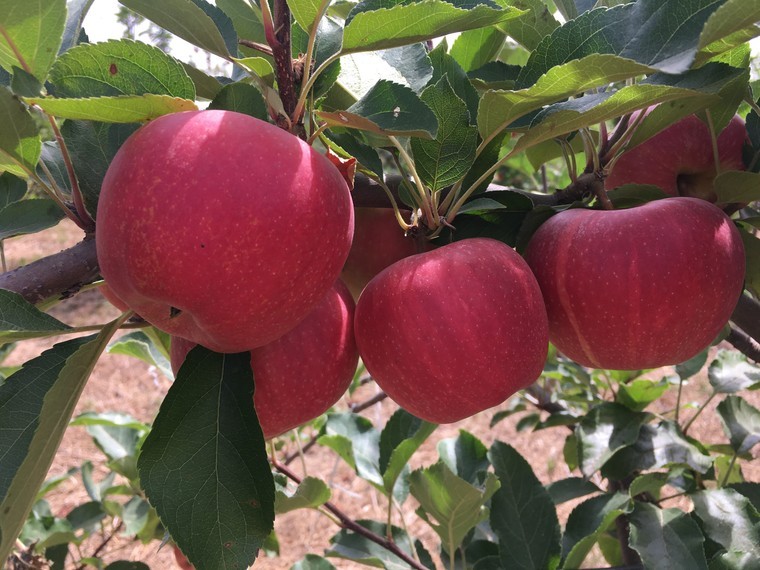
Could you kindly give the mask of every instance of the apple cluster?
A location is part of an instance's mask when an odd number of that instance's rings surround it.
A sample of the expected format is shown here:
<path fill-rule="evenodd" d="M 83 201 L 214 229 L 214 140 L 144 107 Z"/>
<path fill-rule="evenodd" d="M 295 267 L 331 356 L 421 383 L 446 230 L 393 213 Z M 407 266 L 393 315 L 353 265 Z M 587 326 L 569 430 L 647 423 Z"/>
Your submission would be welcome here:
<path fill-rule="evenodd" d="M 330 161 L 293 136 L 257 119 L 226 110 L 169 114 L 139 129 L 119 150 L 104 181 L 97 213 L 97 253 L 109 296 L 173 336 L 171 355 L 175 372 L 196 343 L 220 352 L 250 352 L 256 385 L 254 402 L 265 437 L 272 438 L 323 413 L 339 399 L 351 382 L 359 356 L 376 382 L 394 401 L 418 417 L 437 423 L 452 423 L 500 403 L 541 376 L 550 341 L 567 356 L 586 366 L 616 369 L 652 368 L 684 361 L 708 346 L 726 324 L 744 285 L 744 251 L 739 231 L 724 212 L 706 200 L 678 195 L 626 210 L 569 209 L 552 217 L 535 233 L 523 258 L 503 242 L 474 237 L 435 247 L 404 237 L 391 209 L 353 209 L 347 184 Z M 643 153 L 656 138 L 636 148 Z"/>

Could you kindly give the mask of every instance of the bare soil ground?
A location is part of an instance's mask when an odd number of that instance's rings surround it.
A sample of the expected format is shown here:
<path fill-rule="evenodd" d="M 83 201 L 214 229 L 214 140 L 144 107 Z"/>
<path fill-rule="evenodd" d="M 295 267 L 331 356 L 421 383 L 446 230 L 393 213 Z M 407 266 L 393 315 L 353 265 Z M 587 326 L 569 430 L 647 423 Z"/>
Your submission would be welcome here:
<path fill-rule="evenodd" d="M 115 411 L 127 413 L 144 422 L 151 423 L 171 382 L 155 370 L 135 359 L 107 353 L 98 363 L 77 407 L 75 415 L 87 411 Z M 497 407 L 465 421 L 440 427 L 412 460 L 412 467 L 430 465 L 437 460 L 436 443 L 442 439 L 455 436 L 460 428 L 472 432 L 487 445 L 498 439 L 515 446 L 530 463 L 541 481 L 547 483 L 571 476 L 563 458 L 565 432 L 561 427 L 533 433 L 519 432 L 514 428 L 519 417 L 511 417 L 491 429 L 488 424 Z M 384 521 L 387 505 L 383 497 L 360 479 L 331 451 L 317 447 L 306 455 L 304 463 L 294 462 L 291 467 L 301 476 L 306 473 L 324 478 L 331 486 L 334 503 L 355 518 L 372 518 Z M 296 511 L 277 518 L 275 526 L 280 543 L 281 556 L 277 558 L 260 558 L 255 566 L 262 569 L 286 569 L 309 552 L 322 553 L 329 545 L 329 539 L 338 529 L 332 521 L 315 511 Z M 81 237 L 81 232 L 64 221 L 56 227 L 34 236 L 7 240 L 5 248 L 9 269 L 75 244 Z M 95 291 L 87 291 L 55 308 L 54 315 L 69 324 L 104 324 L 119 313 Z M 140 560 L 157 570 L 176 568 L 171 550 L 167 547 L 159 551 L 157 541 L 146 546 L 119 536 L 104 548 L 106 560 Z M 56 477 L 87 460 L 100 461 L 101 455 L 83 428 L 73 427 L 68 429 L 49 474 Z M 87 499 L 80 478 L 74 477 L 61 486 L 50 500 L 59 517 Z M 716 398 L 692 429 L 692 434 L 704 441 L 717 443 L 726 440 L 713 409 L 720 399 Z M 411 534 L 420 537 L 431 551 L 437 549 L 434 532 L 414 514 L 413 500 L 409 499 L 403 509 L 403 516 Z M 6 364 L 19 364 L 36 356 L 57 339 L 19 343 Z M 704 402 L 710 394 L 704 372 L 685 389 L 684 402 Z M 386 400 L 364 412 L 377 425 L 382 425 L 395 409 L 395 404 Z M 368 384 L 340 403 L 339 408 L 369 399 L 378 390 L 374 384 Z M 760 481 L 760 464 L 756 459 L 744 469 L 747 480 Z M 657 404 L 665 411 L 675 404 L 676 392 L 673 388 Z M 360 568 L 355 563 L 332 559 L 334 565 L 341 569 Z M 564 521 L 575 503 L 560 505 L 560 520 Z M 760 406 L 760 393 L 753 393 L 747 398 L 754 406 Z M 96 542 L 82 547 L 85 554 L 98 546 Z M 282 454 L 295 450 L 293 444 L 286 444 Z M 394 524 L 402 524 L 398 512 L 394 517 Z"/>

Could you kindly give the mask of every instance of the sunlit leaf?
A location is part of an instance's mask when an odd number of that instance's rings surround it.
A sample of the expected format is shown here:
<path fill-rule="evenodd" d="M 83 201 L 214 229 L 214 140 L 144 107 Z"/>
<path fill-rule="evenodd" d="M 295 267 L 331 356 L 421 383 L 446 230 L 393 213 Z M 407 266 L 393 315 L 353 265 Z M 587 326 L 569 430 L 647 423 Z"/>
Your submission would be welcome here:
<path fill-rule="evenodd" d="M 67 98 L 154 94 L 195 100 L 195 86 L 181 63 L 157 48 L 141 42 L 124 39 L 92 44 L 82 44 L 72 48 L 56 61 L 50 73 L 50 79 L 55 87 L 54 94 L 60 98 Z"/>
<path fill-rule="evenodd" d="M 16 0 L 0 0 L 0 65 L 10 73 L 15 66 L 28 72 L 40 81 L 44 81 L 60 47 L 66 23 L 66 0 L 39 0 L 35 2 L 20 2 Z"/>
<path fill-rule="evenodd" d="M 404 1 L 387 8 L 380 0 L 366 0 L 356 5 L 346 21 L 343 44 L 343 52 L 370 51 L 398 46 L 499 23 L 519 16 L 524 12 L 511 7 L 503 7 L 489 0 L 485 0 L 474 6 L 465 0 L 453 0 L 449 2 L 434 0 Z"/>
<path fill-rule="evenodd" d="M 52 97 L 38 98 L 26 98 L 26 102 L 37 105 L 50 114 L 60 118 L 118 123 L 132 123 L 150 120 L 165 114 L 184 111 L 197 110 L 195 103 L 189 100 L 162 95 L 147 94 L 142 96 L 120 96 L 89 98 L 61 99 Z"/>
<path fill-rule="evenodd" d="M 164 0 L 157 2 L 150 0 L 119 0 L 121 4 L 145 17 L 161 27 L 196 46 L 225 58 L 235 55 L 229 53 L 225 40 L 213 20 L 199 7 L 191 0 Z"/>

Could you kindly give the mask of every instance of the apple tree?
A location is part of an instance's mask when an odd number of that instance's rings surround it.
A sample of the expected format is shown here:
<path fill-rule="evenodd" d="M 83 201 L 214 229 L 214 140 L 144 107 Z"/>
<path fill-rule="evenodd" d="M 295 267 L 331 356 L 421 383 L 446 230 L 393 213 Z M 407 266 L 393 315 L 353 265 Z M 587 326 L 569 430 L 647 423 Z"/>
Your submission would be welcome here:
<path fill-rule="evenodd" d="M 154 26 L 226 61 L 227 76 L 214 76 L 138 39 L 91 42 L 83 23 L 94 0 L 0 0 L 0 243 L 46 229 L 66 218 L 83 231 L 80 244 L 22 266 L 0 273 L 0 336 L 2 357 L 28 339 L 51 338 L 51 347 L 0 378 L 0 559 L 15 567 L 42 563 L 106 566 L 101 547 L 88 554 L 74 548 L 108 517 L 129 521 L 115 530 L 145 541 L 171 541 L 184 568 L 244 568 L 275 545 L 274 515 L 301 508 L 322 511 L 337 525 L 331 543 L 292 567 L 329 569 L 336 558 L 380 568 L 580 569 L 591 552 L 617 568 L 757 569 L 760 559 L 760 483 L 746 476 L 760 440 L 760 412 L 751 401 L 760 383 L 760 102 L 750 41 L 760 34 L 760 0 L 401 0 L 396 2 L 283 0 L 119 0 Z M 72 414 L 96 362 L 108 351 L 135 354 L 175 380 L 150 426 L 120 414 Z M 518 414 L 517 428 L 562 437 L 570 478 L 541 483 L 529 462 L 501 436 L 488 447 L 469 431 L 437 442 L 438 461 L 412 470 L 413 456 L 439 427 L 478 414 L 493 427 Z M 44 497 L 58 482 L 45 479 L 65 429 L 84 424 L 108 458 L 109 477 L 96 484 L 91 465 L 80 472 L 92 501 L 65 515 L 51 511 Z M 356 520 L 334 501 L 323 476 L 298 474 L 276 443 L 283 437 L 304 441 L 303 453 L 333 453 L 388 501 L 385 520 Z M 97 287 L 123 314 L 96 327 L 74 327 L 52 316 L 49 309 Z M 710 413 L 724 425 L 721 443 L 699 441 L 689 429 Z M 694 409 L 682 399 L 683 388 L 700 372 L 709 381 L 709 396 Z M 432 547 L 411 534 L 397 508 L 430 524 L 438 540 Z M 368 381 L 383 391 L 347 411 L 335 402 Z M 361 412 L 389 396 L 399 406 L 381 426 Z M 561 521 L 556 506 L 571 500 L 578 503 Z"/>

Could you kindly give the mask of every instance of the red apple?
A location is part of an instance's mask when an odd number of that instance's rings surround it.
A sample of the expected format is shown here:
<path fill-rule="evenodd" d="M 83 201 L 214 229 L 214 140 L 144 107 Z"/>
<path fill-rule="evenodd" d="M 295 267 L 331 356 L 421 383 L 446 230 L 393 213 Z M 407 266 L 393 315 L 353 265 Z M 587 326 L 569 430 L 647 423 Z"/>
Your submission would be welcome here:
<path fill-rule="evenodd" d="M 418 417 L 436 423 L 454 422 L 501 403 L 516 391 L 528 386 L 541 374 L 548 347 L 546 314 L 539 287 L 524 260 L 504 243 L 485 238 L 474 238 L 449 244 L 434 250 L 400 260 L 380 273 L 366 286 L 357 304 L 355 331 L 360 354 L 369 372 L 384 391 L 401 406 Z"/>
<path fill-rule="evenodd" d="M 347 256 L 353 230 L 353 209 L 347 185 L 337 169 L 325 158 L 301 140 L 272 125 L 240 113 L 217 110 L 168 114 L 148 123 L 131 136 L 118 151 L 104 178 L 97 213 L 97 252 L 102 274 L 115 294 L 146 321 L 172 334 L 181 336 L 220 352 L 238 352 L 269 343 L 295 326 L 318 303 L 335 281 Z"/>
<path fill-rule="evenodd" d="M 102 296 L 111 304 L 120 311 L 124 312 L 129 310 L 129 307 L 119 298 L 116 295 L 110 287 L 104 282 L 98 289 Z"/>
<path fill-rule="evenodd" d="M 692 196 L 715 202 L 717 198 L 713 190 L 713 182 L 716 175 L 716 165 L 710 132 L 706 124 L 694 115 L 689 115 L 624 153 L 617 161 L 605 182 L 605 188 L 612 189 L 625 184 L 650 184 L 658 186 L 671 196 Z M 744 170 L 742 148 L 747 135 L 743 119 L 735 115 L 717 138 L 717 147 L 721 171 L 730 170 Z"/>
<path fill-rule="evenodd" d="M 422 242 L 406 235 L 398 223 L 393 208 L 369 208 L 361 207 L 355 209 L 355 229 L 351 248 L 341 274 L 341 279 L 348 287 L 355 299 L 358 299 L 359 295 L 368 282 L 381 271 L 398 260 L 415 254 L 421 251 Z"/>
<path fill-rule="evenodd" d="M 324 413 L 343 395 L 353 378 L 358 360 L 358 355 L 353 332 L 354 302 L 346 286 L 338 280 L 312 312 L 293 329 L 273 342 L 251 350 L 251 364 L 255 381 L 254 404 L 265 438 L 272 438 L 298 426 Z M 176 372 L 195 343 L 179 337 L 172 337 L 171 360 L 172 369 Z"/>
<path fill-rule="evenodd" d="M 675 197 L 652 202 L 632 209 L 611 211 L 574 209 L 557 214 L 542 225 L 532 238 L 526 251 L 526 259 L 541 286 L 549 318 L 549 339 L 567 356 L 585 366 L 612 369 L 644 369 L 679 363 L 693 357 L 710 344 L 728 320 L 742 291 L 745 267 L 743 244 L 736 227 L 720 209 L 706 201 L 687 197 Z"/>
<path fill-rule="evenodd" d="M 187 558 L 182 552 L 177 545 L 173 545 L 173 552 L 175 557 L 175 561 L 181 570 L 194 570 L 194 566 L 191 564 Z"/>

